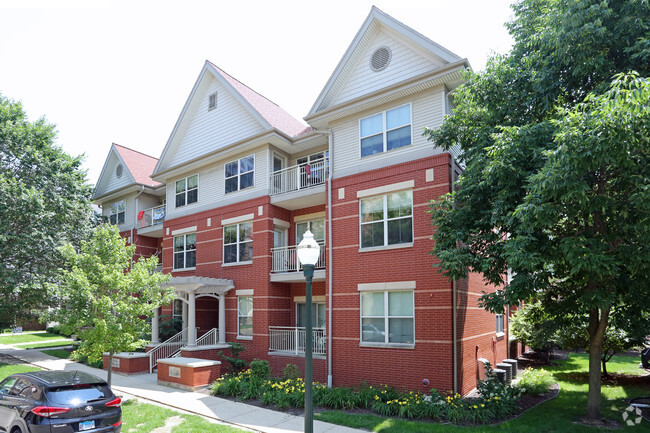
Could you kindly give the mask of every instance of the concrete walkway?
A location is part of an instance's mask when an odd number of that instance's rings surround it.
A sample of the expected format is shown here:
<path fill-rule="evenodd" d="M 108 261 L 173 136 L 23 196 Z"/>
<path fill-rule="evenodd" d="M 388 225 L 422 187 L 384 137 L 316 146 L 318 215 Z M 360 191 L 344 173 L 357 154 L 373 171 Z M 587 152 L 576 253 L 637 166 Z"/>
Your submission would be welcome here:
<path fill-rule="evenodd" d="M 185 391 L 158 385 L 156 374 L 147 374 L 128 376 L 113 374 L 112 387 L 116 394 L 124 394 L 172 408 L 199 415 L 211 420 L 219 421 L 259 432 L 278 433 L 291 433 L 302 432 L 304 427 L 304 421 L 302 417 L 207 395 L 202 393 Z M 39 349 L 25 350 L 0 344 L 0 352 L 45 369 L 58 370 L 77 370 L 84 371 L 106 380 L 107 372 L 68 360 L 61 359 L 44 354 Z M 359 433 L 364 431 L 336 425 L 319 421 L 314 421 L 314 433 Z"/>

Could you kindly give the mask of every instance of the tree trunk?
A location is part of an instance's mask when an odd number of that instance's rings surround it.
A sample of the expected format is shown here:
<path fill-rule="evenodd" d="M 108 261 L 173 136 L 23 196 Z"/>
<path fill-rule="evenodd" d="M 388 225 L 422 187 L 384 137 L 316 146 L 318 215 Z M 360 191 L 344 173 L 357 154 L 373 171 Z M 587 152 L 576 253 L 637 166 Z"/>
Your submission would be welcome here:
<path fill-rule="evenodd" d="M 606 368 L 606 361 L 604 356 L 601 360 L 602 362 L 602 373 L 604 376 L 608 376 L 608 374 Z"/>
<path fill-rule="evenodd" d="M 595 308 L 590 311 L 589 336 L 590 334 L 589 351 L 589 383 L 587 409 L 587 418 L 591 420 L 600 420 L 601 396 L 601 369 L 602 343 L 607 325 L 610 308 L 605 308 L 601 309 Z"/>
<path fill-rule="evenodd" d="M 111 386 L 112 374 L 112 361 L 114 353 L 112 350 L 110 351 L 109 352 L 108 364 L 107 375 L 107 383 L 109 387 Z"/>

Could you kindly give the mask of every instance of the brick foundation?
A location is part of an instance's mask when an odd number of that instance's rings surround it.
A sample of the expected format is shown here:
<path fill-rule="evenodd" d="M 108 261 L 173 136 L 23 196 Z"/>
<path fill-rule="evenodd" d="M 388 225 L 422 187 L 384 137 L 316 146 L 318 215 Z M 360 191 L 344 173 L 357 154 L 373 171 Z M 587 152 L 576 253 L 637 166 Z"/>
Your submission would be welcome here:
<path fill-rule="evenodd" d="M 112 371 L 119 374 L 128 375 L 147 373 L 149 372 L 149 358 L 145 353 L 137 352 L 121 352 L 113 355 L 113 366 Z M 108 371 L 109 360 L 109 356 L 105 353 L 103 356 L 103 369 Z"/>
<path fill-rule="evenodd" d="M 212 361 L 196 358 L 189 358 L 180 357 L 176 358 L 159 359 L 157 374 L 159 384 L 186 390 L 194 391 L 209 385 L 221 375 L 221 362 L 217 361 Z"/>

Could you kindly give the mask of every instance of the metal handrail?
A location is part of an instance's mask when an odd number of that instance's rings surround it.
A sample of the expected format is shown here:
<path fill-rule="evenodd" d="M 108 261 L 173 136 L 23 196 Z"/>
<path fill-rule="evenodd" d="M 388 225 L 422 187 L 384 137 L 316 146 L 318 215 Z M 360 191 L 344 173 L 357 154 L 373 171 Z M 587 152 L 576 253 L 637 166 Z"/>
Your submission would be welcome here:
<path fill-rule="evenodd" d="M 139 218 L 138 224 L 139 228 L 144 228 L 149 227 L 163 223 L 165 219 L 165 214 L 166 212 L 165 205 L 159 205 L 142 211 L 142 218 Z"/>
<path fill-rule="evenodd" d="M 175 354 L 180 353 L 181 348 L 184 347 L 187 341 L 187 335 L 189 328 L 185 328 L 162 343 L 158 345 L 148 352 L 146 353 L 149 357 L 149 370 L 151 374 L 153 372 L 153 368 L 157 366 L 158 359 L 173 357 Z M 200 328 L 196 327 L 197 331 Z"/>
<path fill-rule="evenodd" d="M 196 344 L 197 346 L 216 345 L 218 341 L 218 330 L 217 328 L 213 328 L 207 332 L 199 338 L 197 339 Z"/>
<path fill-rule="evenodd" d="M 302 270 L 302 266 L 299 262 L 296 251 L 296 246 L 287 246 L 283 247 L 271 248 L 272 264 L 271 272 L 277 273 L 284 272 L 297 272 Z M 320 249 L 320 255 L 319 259 L 315 265 L 315 269 L 321 269 L 325 268 L 326 250 L 324 241 L 319 241 Z"/>
<path fill-rule="evenodd" d="M 305 353 L 306 329 L 303 327 L 269 326 L 269 351 L 286 352 L 297 354 Z M 313 339 L 312 348 L 315 355 L 326 355 L 326 328 L 312 328 Z"/>
<path fill-rule="evenodd" d="M 324 184 L 329 174 L 329 163 L 328 158 L 317 159 L 306 164 L 301 164 L 285 168 L 271 173 L 269 194 L 274 195 L 298 190 Z"/>

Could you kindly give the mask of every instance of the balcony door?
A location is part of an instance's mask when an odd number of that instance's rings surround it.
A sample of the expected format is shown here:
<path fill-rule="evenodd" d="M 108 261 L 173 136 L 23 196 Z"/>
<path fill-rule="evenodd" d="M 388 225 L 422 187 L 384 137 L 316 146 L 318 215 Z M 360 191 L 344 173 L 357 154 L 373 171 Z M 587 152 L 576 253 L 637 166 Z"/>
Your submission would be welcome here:
<path fill-rule="evenodd" d="M 312 302 L 312 326 L 315 328 L 325 328 L 326 321 L 325 306 L 325 302 Z M 296 321 L 298 327 L 306 327 L 306 303 L 302 303 L 296 303 Z"/>
<path fill-rule="evenodd" d="M 302 239 L 303 234 L 308 230 L 310 230 L 314 236 L 314 240 L 322 246 L 325 240 L 325 219 L 319 219 L 317 220 L 308 221 L 300 222 L 296 223 L 296 244 L 299 244 Z"/>
<path fill-rule="evenodd" d="M 273 194 L 278 193 L 284 191 L 284 186 L 286 182 L 286 173 L 279 173 L 286 168 L 287 161 L 285 157 L 276 153 L 273 153 L 273 164 L 272 171 L 274 174 L 272 177 L 271 193 Z"/>

